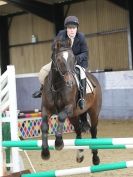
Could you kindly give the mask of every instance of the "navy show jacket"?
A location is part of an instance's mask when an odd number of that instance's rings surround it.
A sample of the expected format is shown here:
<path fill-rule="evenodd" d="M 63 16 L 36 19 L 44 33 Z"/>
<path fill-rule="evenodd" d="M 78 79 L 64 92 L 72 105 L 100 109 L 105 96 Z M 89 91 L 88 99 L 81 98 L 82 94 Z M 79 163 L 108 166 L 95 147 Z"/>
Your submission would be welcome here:
<path fill-rule="evenodd" d="M 85 38 L 84 34 L 80 32 L 77 32 L 75 37 L 74 40 L 72 48 L 72 50 L 76 58 L 77 62 L 77 64 L 86 69 L 88 66 L 88 48 Z M 54 47 L 54 43 L 57 38 L 62 40 L 64 41 L 69 39 L 67 35 L 67 33 L 66 29 L 64 30 L 59 31 L 59 32 L 56 37 L 52 45 L 52 50 Z"/>

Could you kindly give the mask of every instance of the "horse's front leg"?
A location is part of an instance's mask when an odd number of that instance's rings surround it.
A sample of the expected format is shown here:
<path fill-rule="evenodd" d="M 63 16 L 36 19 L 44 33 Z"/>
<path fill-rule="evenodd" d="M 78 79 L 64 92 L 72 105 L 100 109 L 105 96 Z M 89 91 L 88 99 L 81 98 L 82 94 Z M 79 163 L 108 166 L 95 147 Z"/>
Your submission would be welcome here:
<path fill-rule="evenodd" d="M 70 105 L 68 106 L 66 106 L 58 115 L 58 125 L 57 130 L 55 136 L 56 137 L 55 142 L 55 148 L 56 150 L 60 150 L 63 149 L 64 145 L 63 138 L 62 138 L 64 126 L 64 123 L 67 117 L 71 117 L 72 113 L 73 113 L 72 110 L 72 106 Z"/>
<path fill-rule="evenodd" d="M 45 108 L 43 108 L 42 111 L 42 123 L 41 127 L 42 135 L 42 148 L 41 155 L 42 159 L 47 160 L 50 158 L 50 155 L 48 143 L 48 132 L 49 128 L 48 121 L 48 117 L 46 113 Z"/>
<path fill-rule="evenodd" d="M 55 142 L 55 148 L 56 150 L 60 150 L 63 149 L 64 145 L 63 139 L 62 136 L 63 132 L 64 124 L 65 121 L 60 122 L 60 120 L 59 120 L 57 129 L 55 137 L 56 137 Z M 64 121 L 66 119 L 65 117 Z M 59 117 L 58 116 L 58 118 L 59 118 Z"/>

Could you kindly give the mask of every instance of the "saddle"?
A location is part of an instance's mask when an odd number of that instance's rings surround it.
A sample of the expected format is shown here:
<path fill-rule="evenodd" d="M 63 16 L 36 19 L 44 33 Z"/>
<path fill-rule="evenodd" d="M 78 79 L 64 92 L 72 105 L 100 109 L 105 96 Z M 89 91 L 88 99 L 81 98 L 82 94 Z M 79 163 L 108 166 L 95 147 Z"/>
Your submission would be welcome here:
<path fill-rule="evenodd" d="M 75 76 L 76 82 L 79 90 L 81 90 L 82 84 L 82 80 L 85 79 L 86 79 L 86 91 L 85 89 L 86 93 L 92 93 L 95 87 L 95 84 L 91 82 L 93 81 L 90 79 L 89 80 L 87 76 L 86 78 L 86 73 L 84 69 L 85 68 L 80 67 L 82 66 L 76 65 L 75 70 L 76 71 L 75 74 L 76 72 Z"/>

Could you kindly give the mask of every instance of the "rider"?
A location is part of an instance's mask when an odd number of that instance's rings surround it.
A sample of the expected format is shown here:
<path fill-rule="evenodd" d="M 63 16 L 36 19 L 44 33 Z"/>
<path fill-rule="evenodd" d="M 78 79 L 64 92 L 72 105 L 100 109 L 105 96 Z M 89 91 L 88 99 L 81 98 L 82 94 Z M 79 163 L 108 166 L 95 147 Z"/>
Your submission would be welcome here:
<path fill-rule="evenodd" d="M 80 80 L 79 97 L 78 104 L 81 109 L 83 109 L 85 104 L 84 95 L 85 97 L 86 89 L 86 76 L 83 70 L 85 71 L 88 67 L 88 49 L 84 34 L 80 32 L 79 33 L 78 27 L 79 29 L 79 21 L 77 17 L 75 16 L 69 16 L 65 18 L 64 25 L 65 29 L 60 31 L 59 32 L 56 37 L 52 45 L 52 51 L 54 48 L 54 43 L 58 37 L 64 41 L 70 39 L 71 41 L 71 47 L 76 59 L 77 63 L 76 68 L 76 72 L 78 72 L 78 75 Z M 41 94 L 43 86 L 44 79 L 49 72 L 51 68 L 51 62 L 46 65 L 42 67 L 39 73 L 39 78 L 41 85 L 41 86 L 40 90 L 36 92 L 32 95 L 34 97 L 32 98 L 37 98 L 41 97 L 42 94 Z M 84 131 L 88 130 L 89 126 L 88 122 L 87 121 L 87 115 L 85 112 L 82 116 L 81 122 L 81 126 L 83 130 Z"/>
<path fill-rule="evenodd" d="M 84 34 L 78 31 L 79 23 L 79 21 L 77 17 L 75 16 L 69 16 L 65 18 L 64 25 L 65 29 L 60 31 L 59 32 L 56 37 L 55 39 L 58 38 L 62 39 L 60 40 L 65 40 L 69 39 L 71 40 L 71 44 L 72 50 L 76 58 L 77 64 L 76 70 L 78 73 L 80 72 L 84 73 L 81 71 L 87 69 L 88 65 L 88 49 Z M 78 74 L 80 75 L 80 98 L 78 102 L 80 108 L 83 109 L 84 107 L 84 97 L 86 86 L 86 79 L 85 74 L 81 75 L 82 74 Z M 51 67 L 51 61 L 50 63 L 44 66 L 40 71 L 39 75 L 39 79 L 42 85 L 43 85 L 44 78 L 48 73 Z M 41 97 L 41 94 L 42 86 L 41 89 L 33 94 L 34 99 L 35 98 L 37 98 Z M 52 48 L 53 49 L 54 47 L 54 43 L 53 41 Z M 82 69 L 79 68 L 78 65 L 82 67 Z"/>
<path fill-rule="evenodd" d="M 79 21 L 77 17 L 75 16 L 69 16 L 65 18 L 64 25 L 65 29 L 60 31 L 59 32 L 56 37 L 55 39 L 58 38 L 65 40 L 70 39 L 71 41 L 71 47 L 74 54 L 76 58 L 77 64 L 76 70 L 78 73 L 82 72 L 84 74 L 78 74 L 80 75 L 80 89 L 79 87 L 80 93 L 78 103 L 80 108 L 83 109 L 84 107 L 85 100 L 84 99 L 86 88 L 86 78 L 84 73 L 83 70 L 86 70 L 88 66 L 88 49 L 84 34 L 78 31 L 79 23 Z M 47 75 L 51 67 L 51 61 L 50 63 L 44 66 L 40 71 L 39 75 L 39 79 L 43 87 L 43 85 L 44 77 Z M 41 89 L 33 94 L 34 99 L 35 98 L 37 98 L 41 97 L 41 94 L 42 86 Z M 54 43 L 53 41 L 52 48 L 53 49 L 54 47 Z M 80 66 L 82 67 L 77 67 Z"/>

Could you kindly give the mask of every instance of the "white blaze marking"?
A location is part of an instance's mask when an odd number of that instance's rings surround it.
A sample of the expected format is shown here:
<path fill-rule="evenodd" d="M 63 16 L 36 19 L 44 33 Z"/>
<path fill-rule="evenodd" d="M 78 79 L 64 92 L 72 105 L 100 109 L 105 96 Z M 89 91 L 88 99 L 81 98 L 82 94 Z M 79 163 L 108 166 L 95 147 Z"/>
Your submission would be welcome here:
<path fill-rule="evenodd" d="M 66 50 L 64 53 L 63 51 L 63 56 L 66 61 L 67 61 L 68 57 L 68 52 Z"/>

